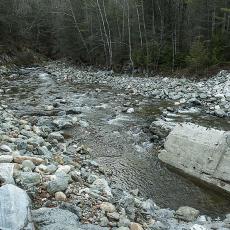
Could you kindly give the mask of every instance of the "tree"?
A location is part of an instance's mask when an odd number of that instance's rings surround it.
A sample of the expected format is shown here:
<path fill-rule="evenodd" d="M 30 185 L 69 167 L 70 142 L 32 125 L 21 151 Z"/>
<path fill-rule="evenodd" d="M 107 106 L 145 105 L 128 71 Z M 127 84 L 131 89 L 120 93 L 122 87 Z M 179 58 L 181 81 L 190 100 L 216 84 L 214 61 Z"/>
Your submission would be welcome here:
<path fill-rule="evenodd" d="M 9 41 L 16 46 L 25 46 L 53 58 L 68 57 L 77 63 L 103 65 L 109 68 L 131 65 L 132 69 L 139 68 L 149 71 L 163 69 L 175 71 L 180 68 L 190 67 L 205 68 L 196 52 L 200 51 L 207 54 L 210 60 L 207 64 L 211 65 L 229 61 L 230 13 L 230 0 L 224 0 L 22 0 L 0 0 L 0 45 Z"/>
<path fill-rule="evenodd" d="M 198 39 L 192 44 L 188 57 L 187 55 L 187 62 L 189 66 L 192 70 L 196 70 L 197 71 L 207 66 L 208 64 L 208 53 L 204 43 Z"/>

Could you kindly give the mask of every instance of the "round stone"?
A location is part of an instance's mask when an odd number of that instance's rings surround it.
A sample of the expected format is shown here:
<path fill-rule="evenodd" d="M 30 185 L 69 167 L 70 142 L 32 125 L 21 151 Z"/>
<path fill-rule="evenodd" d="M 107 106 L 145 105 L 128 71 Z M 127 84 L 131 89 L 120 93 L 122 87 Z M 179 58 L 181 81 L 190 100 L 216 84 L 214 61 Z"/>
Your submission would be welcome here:
<path fill-rule="evenodd" d="M 100 207 L 102 211 L 112 213 L 116 211 L 116 209 L 114 205 L 108 202 L 103 202 L 100 206 Z"/>
<path fill-rule="evenodd" d="M 130 230 L 143 230 L 142 226 L 140 224 L 136 223 L 131 223 L 130 228 Z"/>
<path fill-rule="evenodd" d="M 39 174 L 38 173 L 30 172 L 22 172 L 18 175 L 20 176 L 16 179 L 19 179 L 23 185 L 34 186 L 32 185 L 37 185 L 41 182 L 41 178 Z"/>
<path fill-rule="evenodd" d="M 180 207 L 176 212 L 175 214 L 176 218 L 189 222 L 195 221 L 199 215 L 199 210 L 197 210 L 193 208 L 185 206 L 184 207 Z"/>
<path fill-rule="evenodd" d="M 55 172 L 63 172 L 68 174 L 70 172 L 71 168 L 71 166 L 67 165 L 59 165 L 57 171 Z"/>
<path fill-rule="evenodd" d="M 55 199 L 58 201 L 65 201 L 66 199 L 66 195 L 62 192 L 56 192 L 55 195 Z"/>
<path fill-rule="evenodd" d="M 129 108 L 127 111 L 127 113 L 134 113 L 134 108 Z"/>
<path fill-rule="evenodd" d="M 35 169 L 35 167 L 34 163 L 30 160 L 24 160 L 22 163 L 23 168 L 27 168 L 31 170 L 31 171 Z"/>

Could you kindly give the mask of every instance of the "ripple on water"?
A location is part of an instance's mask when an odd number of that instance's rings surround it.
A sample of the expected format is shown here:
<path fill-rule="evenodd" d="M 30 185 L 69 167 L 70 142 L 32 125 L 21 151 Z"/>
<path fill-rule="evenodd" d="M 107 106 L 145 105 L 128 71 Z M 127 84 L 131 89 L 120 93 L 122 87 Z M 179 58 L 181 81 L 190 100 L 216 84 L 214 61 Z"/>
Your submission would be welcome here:
<path fill-rule="evenodd" d="M 130 116 L 122 114 L 118 114 L 120 115 L 114 116 L 116 117 L 108 120 L 107 119 L 107 123 L 110 125 L 114 125 L 121 126 L 123 125 L 123 122 L 131 121 L 131 120 Z"/>

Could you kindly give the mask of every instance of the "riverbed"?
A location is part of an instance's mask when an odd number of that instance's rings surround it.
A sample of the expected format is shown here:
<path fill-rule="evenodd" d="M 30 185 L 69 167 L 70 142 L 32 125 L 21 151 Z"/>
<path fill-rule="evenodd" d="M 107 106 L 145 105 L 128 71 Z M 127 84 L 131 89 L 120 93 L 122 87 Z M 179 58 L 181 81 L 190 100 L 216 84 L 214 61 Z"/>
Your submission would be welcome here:
<path fill-rule="evenodd" d="M 151 122 L 162 117 L 171 122 L 193 122 L 206 126 L 226 130 L 230 130 L 230 124 L 228 118 L 220 118 L 204 113 L 203 109 L 201 108 L 192 112 L 185 109 L 175 112 L 166 112 L 168 107 L 175 107 L 173 100 L 163 100 L 134 94 L 123 90 L 115 89 L 105 84 L 87 84 L 77 83 L 59 78 L 51 73 L 47 73 L 46 69 L 42 67 L 32 67 L 14 71 L 14 74 L 0 79 L 1 88 L 5 90 L 0 97 L 1 104 L 6 105 L 19 117 L 27 116 L 34 120 L 34 123 L 39 122 L 49 123 L 50 117 L 61 117 L 67 114 L 78 114 L 79 124 L 73 128 L 65 130 L 65 139 L 70 139 L 85 146 L 89 149 L 91 155 L 101 164 L 105 166 L 107 171 L 111 171 L 111 176 L 122 188 L 130 190 L 138 188 L 143 196 L 151 198 L 162 208 L 167 208 L 176 209 L 181 206 L 190 206 L 200 210 L 202 214 L 207 214 L 213 216 L 219 216 L 230 212 L 230 201 L 222 195 L 208 188 L 203 187 L 193 182 L 188 178 L 182 176 L 170 170 L 157 159 L 157 151 L 159 147 L 153 139 L 153 136 L 148 128 Z M 57 111 L 57 113 L 49 113 L 53 110 Z"/>

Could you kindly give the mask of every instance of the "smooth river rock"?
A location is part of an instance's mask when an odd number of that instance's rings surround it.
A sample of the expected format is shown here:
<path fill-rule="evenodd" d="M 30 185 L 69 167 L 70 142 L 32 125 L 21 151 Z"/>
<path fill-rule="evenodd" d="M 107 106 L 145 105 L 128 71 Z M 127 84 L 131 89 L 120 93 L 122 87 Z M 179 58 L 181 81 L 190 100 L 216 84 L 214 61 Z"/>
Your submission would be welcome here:
<path fill-rule="evenodd" d="M 35 165 L 39 165 L 45 162 L 46 161 L 41 158 L 28 156 L 14 156 L 14 162 L 20 164 L 24 163 L 23 162 L 23 161 L 28 160 L 32 161 Z"/>
<path fill-rule="evenodd" d="M 189 124 L 184 124 L 178 125 L 173 129 L 167 138 L 164 147 L 166 148 L 160 152 L 159 156 L 158 156 L 160 160 L 173 167 L 180 170 L 184 173 L 197 178 L 220 189 L 225 191 L 230 192 L 230 132 L 226 132 L 218 130 L 213 129 L 209 129 L 204 127 L 188 123 Z"/>
<path fill-rule="evenodd" d="M 30 209 L 30 200 L 26 192 L 19 188 L 13 185 L 9 184 L 0 188 L 0 229 L 7 230 L 22 230 L 20 229 L 34 230 L 34 227 L 32 223 Z"/>

